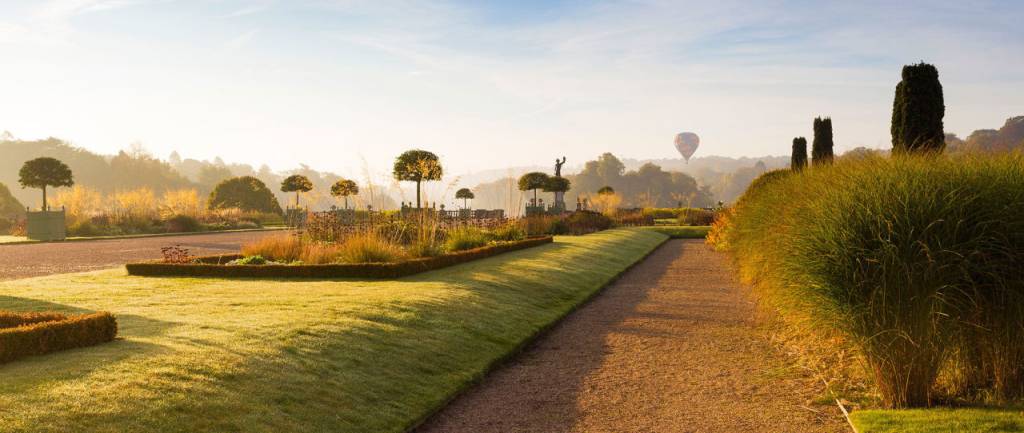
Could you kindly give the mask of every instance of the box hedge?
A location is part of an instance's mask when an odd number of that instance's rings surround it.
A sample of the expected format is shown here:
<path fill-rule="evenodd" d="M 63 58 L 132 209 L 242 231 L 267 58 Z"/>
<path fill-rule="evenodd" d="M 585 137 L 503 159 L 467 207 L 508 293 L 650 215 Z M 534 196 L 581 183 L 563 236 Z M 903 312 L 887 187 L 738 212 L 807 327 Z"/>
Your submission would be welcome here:
<path fill-rule="evenodd" d="M 193 263 L 181 264 L 154 262 L 131 263 L 125 266 L 129 274 L 139 276 L 171 276 L 236 278 L 241 277 L 264 278 L 396 278 L 455 265 L 504 253 L 542 245 L 553 242 L 553 237 L 547 236 L 514 242 L 491 245 L 434 257 L 421 258 L 395 263 L 337 264 L 281 265 L 277 264 L 253 266 L 245 265 L 224 265 L 228 262 L 243 257 L 239 255 L 230 255 L 208 256 L 196 259 Z"/>
<path fill-rule="evenodd" d="M 112 341 L 118 332 L 116 320 L 110 313 L 104 312 L 71 316 L 55 313 L 20 313 L 0 312 L 0 364 L 29 356 L 40 355 L 73 348 L 85 347 Z"/>

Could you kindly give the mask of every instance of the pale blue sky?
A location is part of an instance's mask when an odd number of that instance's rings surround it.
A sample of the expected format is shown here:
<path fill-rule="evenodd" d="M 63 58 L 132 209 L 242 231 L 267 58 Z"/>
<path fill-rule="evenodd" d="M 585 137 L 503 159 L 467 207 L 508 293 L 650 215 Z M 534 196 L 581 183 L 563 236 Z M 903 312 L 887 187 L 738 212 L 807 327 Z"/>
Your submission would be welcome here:
<path fill-rule="evenodd" d="M 813 116 L 832 115 L 838 148 L 887 147 L 892 92 L 902 65 L 923 60 L 939 66 L 947 103 L 946 130 L 963 136 L 978 128 L 997 127 L 1008 117 L 1024 113 L 1024 2 L 633 1 L 587 2 L 579 1 L 223 0 L 1 0 L 0 5 L 0 128 L 25 139 L 54 135 L 94 150 L 111 154 L 137 140 L 161 157 L 176 149 L 184 156 L 240 161 L 286 169 L 301 163 L 351 176 L 361 172 L 364 158 L 373 170 L 386 172 L 393 157 L 405 148 L 420 147 L 440 153 L 452 173 L 546 162 L 565 153 L 573 166 L 604 151 L 637 158 L 674 156 L 672 135 L 683 130 L 700 133 L 703 145 L 696 155 L 747 155 L 786 154 L 793 135 L 810 135 Z"/>

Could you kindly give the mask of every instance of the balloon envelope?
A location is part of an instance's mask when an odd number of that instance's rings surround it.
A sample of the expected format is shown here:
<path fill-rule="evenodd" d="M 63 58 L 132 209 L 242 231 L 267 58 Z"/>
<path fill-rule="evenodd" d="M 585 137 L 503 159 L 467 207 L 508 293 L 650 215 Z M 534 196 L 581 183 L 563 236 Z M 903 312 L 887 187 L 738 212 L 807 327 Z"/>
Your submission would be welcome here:
<path fill-rule="evenodd" d="M 700 139 L 695 133 L 689 132 L 684 132 L 676 135 L 674 143 L 677 150 L 686 160 L 687 162 L 695 152 L 699 146 Z"/>

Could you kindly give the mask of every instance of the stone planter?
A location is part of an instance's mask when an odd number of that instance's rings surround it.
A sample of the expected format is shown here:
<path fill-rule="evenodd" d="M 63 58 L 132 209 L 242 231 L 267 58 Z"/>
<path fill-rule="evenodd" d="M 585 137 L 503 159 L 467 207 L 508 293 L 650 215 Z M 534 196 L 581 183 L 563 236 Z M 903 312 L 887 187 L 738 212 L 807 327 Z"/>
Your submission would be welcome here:
<path fill-rule="evenodd" d="M 65 210 L 47 211 L 26 212 L 26 229 L 28 239 L 44 241 L 63 240 L 66 238 Z"/>

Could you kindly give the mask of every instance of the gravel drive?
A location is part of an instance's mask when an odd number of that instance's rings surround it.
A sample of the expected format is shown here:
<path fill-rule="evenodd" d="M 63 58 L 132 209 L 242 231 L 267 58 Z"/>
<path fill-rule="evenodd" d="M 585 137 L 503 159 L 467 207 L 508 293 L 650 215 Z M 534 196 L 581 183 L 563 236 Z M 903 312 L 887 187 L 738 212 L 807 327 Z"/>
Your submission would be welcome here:
<path fill-rule="evenodd" d="M 190 250 L 192 255 L 204 255 L 230 253 L 237 253 L 243 243 L 276 234 L 281 234 L 283 231 L 251 231 L 249 232 L 234 232 L 103 240 L 9 245 L 0 245 L 0 280 L 22 278 L 45 275 L 88 271 L 121 266 L 127 262 L 161 258 L 161 247 L 179 245 Z"/>
<path fill-rule="evenodd" d="M 822 395 L 822 386 L 772 347 L 754 319 L 756 310 L 721 254 L 709 250 L 700 240 L 672 240 L 508 363 L 503 365 L 420 427 L 417 432 L 759 432 L 850 432 L 836 406 L 811 403 Z"/>

